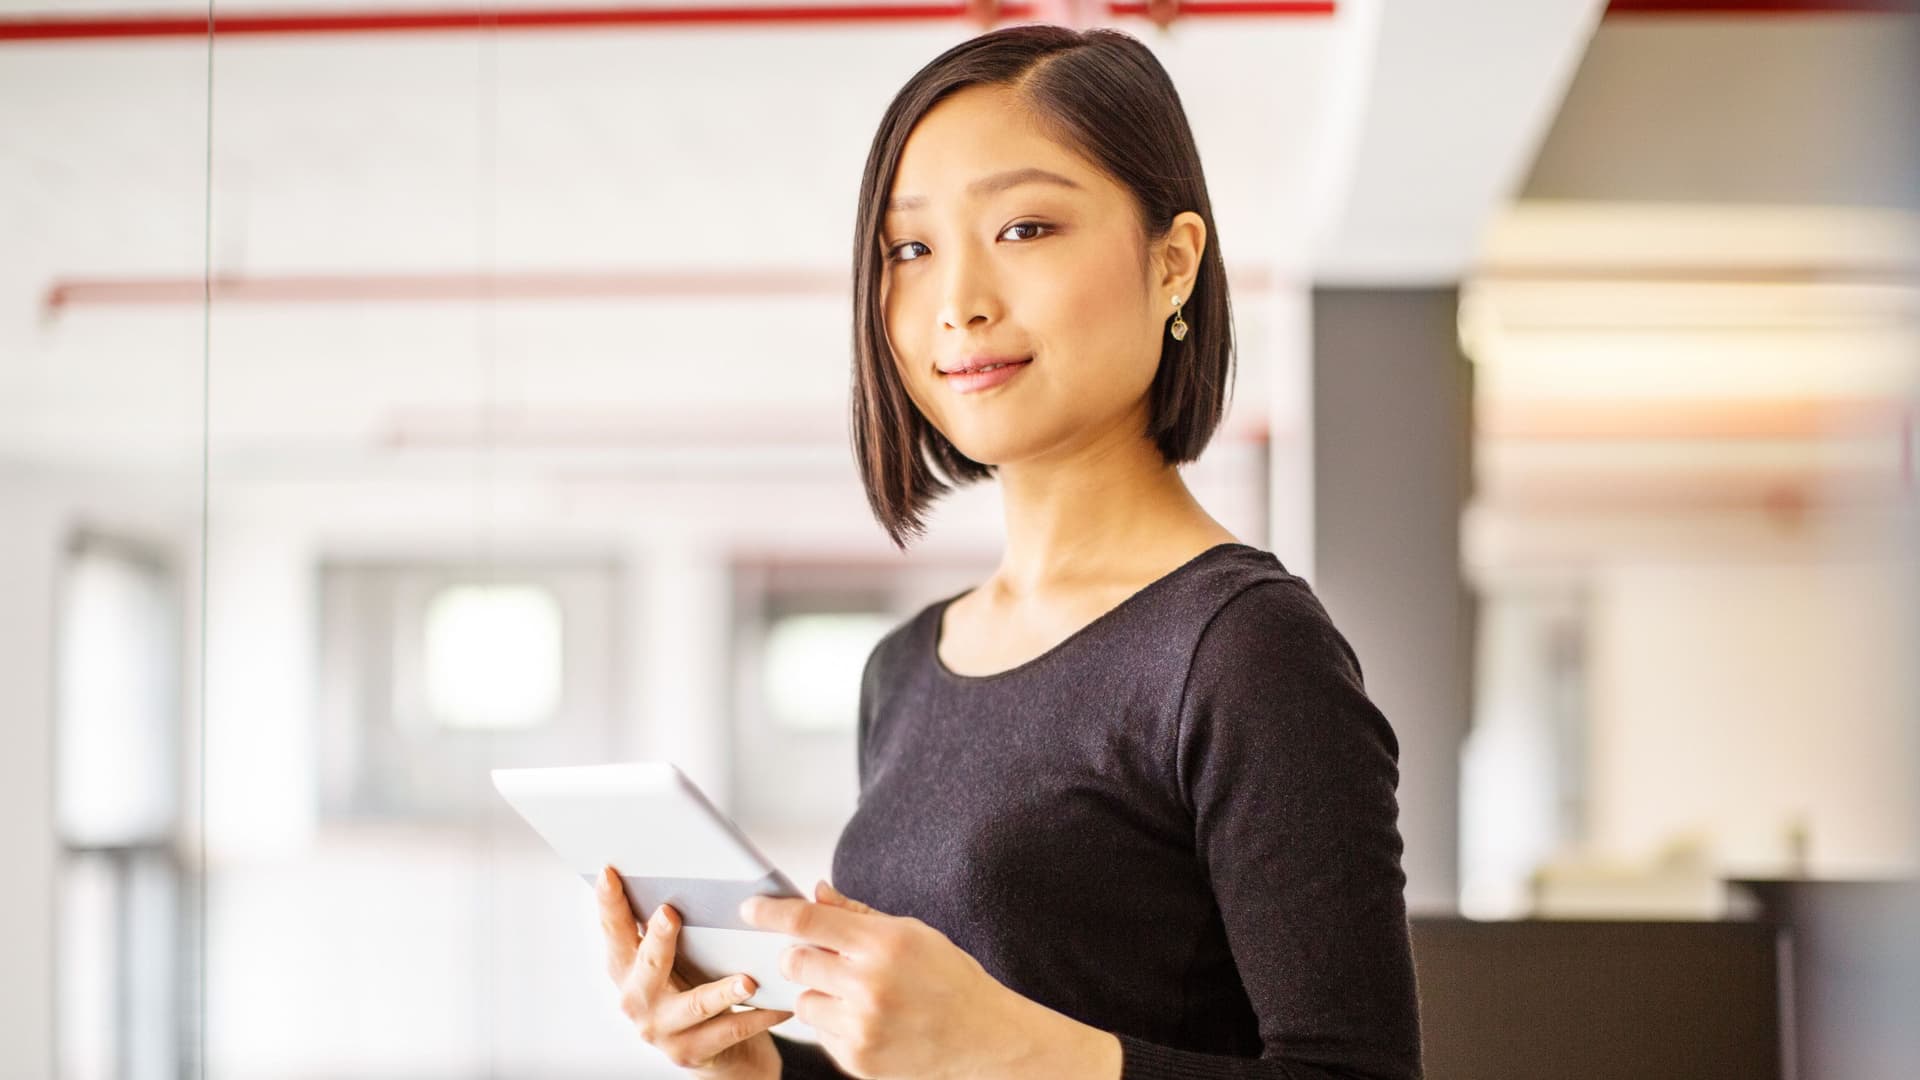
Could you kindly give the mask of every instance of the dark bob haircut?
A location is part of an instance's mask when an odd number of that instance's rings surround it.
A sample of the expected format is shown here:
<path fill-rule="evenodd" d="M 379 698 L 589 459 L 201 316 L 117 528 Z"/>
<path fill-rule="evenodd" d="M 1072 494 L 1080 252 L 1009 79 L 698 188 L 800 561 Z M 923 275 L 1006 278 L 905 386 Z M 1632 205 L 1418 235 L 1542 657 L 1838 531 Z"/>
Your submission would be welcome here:
<path fill-rule="evenodd" d="M 966 40 L 936 57 L 909 80 L 886 110 L 872 144 L 861 181 L 856 220 L 853 267 L 852 441 L 871 509 L 897 547 L 923 532 L 928 505 L 951 488 L 993 476 L 993 466 L 968 459 L 926 419 L 907 394 L 888 344 L 879 294 L 885 266 L 878 240 L 902 149 L 917 122 L 941 100 L 972 85 L 1004 86 L 1018 94 L 1052 138 L 1073 149 L 1132 193 L 1147 242 L 1165 238 L 1176 214 L 1190 209 L 1204 220 L 1207 237 L 1191 298 L 1183 298 L 1182 314 L 1191 329 L 1181 342 L 1163 332 L 1160 362 L 1151 389 L 1148 431 L 1169 466 L 1196 460 L 1219 425 L 1233 372 L 1233 347 L 1228 287 L 1199 155 L 1179 98 L 1168 74 L 1144 44 L 1122 31 L 1030 24 L 1004 28 Z"/>

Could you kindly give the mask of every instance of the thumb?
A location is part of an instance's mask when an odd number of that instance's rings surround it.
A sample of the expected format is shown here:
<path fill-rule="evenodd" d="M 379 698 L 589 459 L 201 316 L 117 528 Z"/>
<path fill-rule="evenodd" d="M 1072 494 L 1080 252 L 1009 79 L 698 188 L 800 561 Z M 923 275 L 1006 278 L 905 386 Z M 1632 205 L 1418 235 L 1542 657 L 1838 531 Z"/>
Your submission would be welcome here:
<path fill-rule="evenodd" d="M 818 902 L 828 903 L 862 913 L 871 913 L 874 909 L 863 903 L 845 896 L 824 879 L 820 879 L 816 886 L 816 895 Z"/>

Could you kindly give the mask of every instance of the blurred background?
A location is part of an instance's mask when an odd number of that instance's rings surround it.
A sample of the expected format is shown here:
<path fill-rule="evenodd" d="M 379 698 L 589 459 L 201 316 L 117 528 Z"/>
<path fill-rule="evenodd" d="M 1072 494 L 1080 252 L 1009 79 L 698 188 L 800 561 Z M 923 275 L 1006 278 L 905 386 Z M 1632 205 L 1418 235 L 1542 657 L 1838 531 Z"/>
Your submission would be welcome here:
<path fill-rule="evenodd" d="M 1204 158 L 1235 302 L 1239 371 L 1230 416 L 1188 481 L 1216 519 L 1314 583 L 1402 741 L 1401 819 L 1431 1076 L 1887 1077 L 1919 1060 L 1920 544 L 1920 19 L 1891 2 L 1568 0 L 802 5 L 436 0 L 78 0 L 0 5 L 0 873 L 0 1076 L 33 1078 L 615 1077 L 679 1075 L 633 1033 L 605 976 L 592 895 L 492 791 L 487 768 L 672 758 L 800 883 L 823 877 L 856 793 L 853 721 L 861 664 L 887 628 L 992 572 L 1003 533 L 991 485 L 948 498 L 909 553 L 895 551 L 868 513 L 847 440 L 850 239 L 860 170 L 880 113 L 915 69 L 984 26 L 1038 20 L 1121 27 L 1148 42 L 1177 84 Z"/>

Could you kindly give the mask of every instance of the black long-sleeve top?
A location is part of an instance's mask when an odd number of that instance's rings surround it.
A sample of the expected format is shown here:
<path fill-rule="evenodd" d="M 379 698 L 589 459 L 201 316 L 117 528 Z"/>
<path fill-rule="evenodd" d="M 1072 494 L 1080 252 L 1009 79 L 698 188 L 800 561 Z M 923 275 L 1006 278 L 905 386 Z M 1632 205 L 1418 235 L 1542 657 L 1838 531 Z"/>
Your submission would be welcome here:
<path fill-rule="evenodd" d="M 1239 1078 L 1418 1080 L 1421 1074 L 1419 1019 L 1397 822 L 1398 738 L 1366 694 L 1357 657 L 1308 585 L 1265 550 L 1236 543 L 1217 545 L 1151 583 L 1043 654 L 1006 671 L 976 677 L 953 673 L 938 658 L 940 618 L 957 595 L 930 605 L 889 633 L 870 654 L 862 680 L 858 728 L 860 798 L 832 857 L 835 887 L 883 912 L 915 916 L 941 931 L 1010 989 L 1119 1038 L 1125 1080 Z M 818 1045 L 776 1036 L 786 1077 L 821 1080 L 845 1076 Z"/>

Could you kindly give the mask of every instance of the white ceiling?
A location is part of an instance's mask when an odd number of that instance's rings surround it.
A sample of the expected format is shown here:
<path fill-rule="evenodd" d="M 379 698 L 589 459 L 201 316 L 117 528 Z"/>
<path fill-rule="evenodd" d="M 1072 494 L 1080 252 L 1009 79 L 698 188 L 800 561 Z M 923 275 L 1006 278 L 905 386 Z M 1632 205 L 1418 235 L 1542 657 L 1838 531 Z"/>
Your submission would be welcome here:
<path fill-rule="evenodd" d="M 769 429 L 828 444 L 841 437 L 846 394 L 847 296 L 838 286 L 757 289 L 755 274 L 826 283 L 844 280 L 854 192 L 872 129 L 892 93 L 918 66 L 974 29 L 961 23 L 801 28 L 395 33 L 264 37 L 190 38 L 0 44 L 0 206 L 0 363 L 0 455 L 93 463 L 199 457 L 203 391 L 210 449 L 221 455 L 357 456 L 397 438 L 441 432 L 491 402 L 537 431 L 585 426 L 631 442 L 671 422 L 750 442 Z M 1456 279 L 1525 167 L 1589 34 L 1600 0 L 1500 0 L 1463 19 L 1458 7 L 1346 0 L 1332 18 L 1189 19 L 1165 34 L 1137 19 L 1119 24 L 1150 42 L 1178 85 L 1205 160 L 1222 245 L 1237 288 L 1242 370 L 1233 424 L 1261 428 L 1271 370 L 1301 364 L 1297 334 L 1261 300 L 1313 280 L 1390 283 Z M 290 303 L 197 301 L 209 260 L 214 275 L 688 274 L 738 283 L 702 297 L 630 289 L 605 298 Z M 174 290 L 169 302 L 47 304 L 55 284 L 154 278 Z M 8 14 L 125 11 L 116 4 L 22 4 Z M 220 14 L 366 4 L 221 3 Z M 204 5 L 175 1 L 139 8 L 204 14 Z"/>

